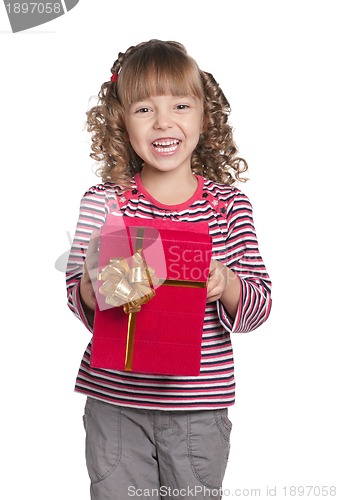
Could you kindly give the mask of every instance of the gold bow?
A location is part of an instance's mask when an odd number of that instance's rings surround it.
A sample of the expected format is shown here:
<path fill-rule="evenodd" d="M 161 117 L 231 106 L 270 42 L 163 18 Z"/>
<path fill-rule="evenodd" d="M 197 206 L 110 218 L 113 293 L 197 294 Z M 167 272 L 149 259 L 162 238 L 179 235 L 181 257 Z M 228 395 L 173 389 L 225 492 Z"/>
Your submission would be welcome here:
<path fill-rule="evenodd" d="M 131 257 L 131 265 L 129 266 L 126 258 L 112 258 L 108 264 L 102 270 L 98 277 L 104 283 L 99 287 L 99 292 L 106 297 L 105 302 L 114 307 L 123 306 L 125 313 L 135 312 L 139 312 L 142 305 L 148 302 L 155 296 L 154 283 L 158 282 L 157 278 L 153 269 L 148 267 L 140 251 L 138 251 Z"/>

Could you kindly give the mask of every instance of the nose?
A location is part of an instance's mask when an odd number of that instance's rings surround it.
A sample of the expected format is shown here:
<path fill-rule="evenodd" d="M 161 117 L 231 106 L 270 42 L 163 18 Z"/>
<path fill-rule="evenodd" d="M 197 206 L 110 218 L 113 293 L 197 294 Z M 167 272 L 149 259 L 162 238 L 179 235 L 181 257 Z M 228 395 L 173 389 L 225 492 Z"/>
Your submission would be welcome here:
<path fill-rule="evenodd" d="M 170 110 L 162 109 L 161 110 L 157 110 L 155 118 L 154 127 L 156 129 L 166 130 L 167 129 L 172 127 L 172 118 Z"/>

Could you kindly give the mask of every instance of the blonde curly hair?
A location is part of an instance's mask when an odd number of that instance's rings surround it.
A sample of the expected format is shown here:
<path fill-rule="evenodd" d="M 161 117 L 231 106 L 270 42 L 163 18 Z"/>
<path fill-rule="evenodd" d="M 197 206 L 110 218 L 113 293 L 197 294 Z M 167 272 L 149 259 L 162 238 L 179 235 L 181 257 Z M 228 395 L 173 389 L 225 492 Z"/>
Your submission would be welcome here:
<path fill-rule="evenodd" d="M 247 181 L 240 175 L 248 169 L 247 161 L 235 155 L 238 150 L 233 138 L 232 128 L 228 123 L 230 105 L 212 74 L 200 70 L 195 60 L 190 57 L 182 44 L 172 41 L 151 40 L 131 47 L 124 53 L 119 53 L 117 59 L 111 68 L 112 80 L 102 84 L 97 104 L 87 112 L 87 130 L 91 133 L 92 143 L 90 157 L 101 163 L 96 173 L 105 181 L 114 182 L 126 187 L 130 186 L 133 176 L 142 170 L 143 161 L 135 152 L 129 143 L 124 118 L 125 108 L 131 104 L 155 95 L 191 95 L 202 100 L 204 113 L 204 127 L 198 143 L 192 155 L 191 164 L 192 171 L 213 181 L 230 185 L 237 181 Z"/>

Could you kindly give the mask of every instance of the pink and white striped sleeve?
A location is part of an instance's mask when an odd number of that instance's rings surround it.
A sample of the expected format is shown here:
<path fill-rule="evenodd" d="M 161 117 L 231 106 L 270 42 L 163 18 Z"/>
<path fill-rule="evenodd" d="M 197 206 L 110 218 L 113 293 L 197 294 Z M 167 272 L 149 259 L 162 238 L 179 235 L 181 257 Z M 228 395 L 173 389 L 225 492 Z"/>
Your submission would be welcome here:
<path fill-rule="evenodd" d="M 105 200 L 106 192 L 104 186 L 100 184 L 89 189 L 84 195 L 81 201 L 80 206 L 79 216 L 66 270 L 67 304 L 76 317 L 82 321 L 89 331 L 93 330 L 86 317 L 81 303 L 79 291 L 85 257 L 91 236 L 93 231 L 100 228 L 104 222 L 106 217 Z"/>
<path fill-rule="evenodd" d="M 228 232 L 226 244 L 226 265 L 240 277 L 241 289 L 240 298 L 237 313 L 234 319 L 230 317 L 221 301 L 217 301 L 217 309 L 221 323 L 228 332 L 249 332 L 256 329 L 268 318 L 271 308 L 271 282 L 259 250 L 253 219 L 251 203 L 245 194 L 235 188 L 233 198 L 228 205 L 226 217 L 228 226 Z"/>

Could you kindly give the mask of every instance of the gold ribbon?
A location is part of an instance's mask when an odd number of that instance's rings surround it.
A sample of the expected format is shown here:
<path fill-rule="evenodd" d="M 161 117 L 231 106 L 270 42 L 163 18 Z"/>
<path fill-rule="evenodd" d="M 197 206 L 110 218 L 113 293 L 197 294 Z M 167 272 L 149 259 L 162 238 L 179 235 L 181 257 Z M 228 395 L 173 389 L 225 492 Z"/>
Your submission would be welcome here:
<path fill-rule="evenodd" d="M 140 252 L 136 252 L 131 259 L 130 267 L 126 258 L 112 258 L 106 266 L 102 270 L 98 277 L 103 282 L 99 289 L 100 293 L 105 296 L 105 302 L 113 307 L 124 306 L 125 313 L 134 312 L 139 312 L 142 305 L 149 301 L 155 294 L 153 282 L 157 280 L 153 269 L 147 267 L 145 260 Z"/>
<path fill-rule="evenodd" d="M 144 227 L 137 228 L 136 239 L 136 251 L 131 259 L 131 265 L 129 265 L 126 258 L 112 258 L 99 274 L 98 279 L 103 282 L 98 291 L 105 296 L 105 302 L 114 307 L 118 307 L 123 305 L 124 313 L 129 314 L 125 362 L 125 370 L 132 371 L 132 365 L 136 319 L 136 313 L 140 311 L 142 306 L 151 300 L 156 294 L 154 288 L 154 284 L 159 284 L 169 286 L 176 286 L 200 288 L 206 288 L 206 282 L 202 281 L 173 280 L 169 279 L 159 279 L 156 275 L 154 269 L 148 266 L 142 254 L 142 246 L 144 231 Z"/>

